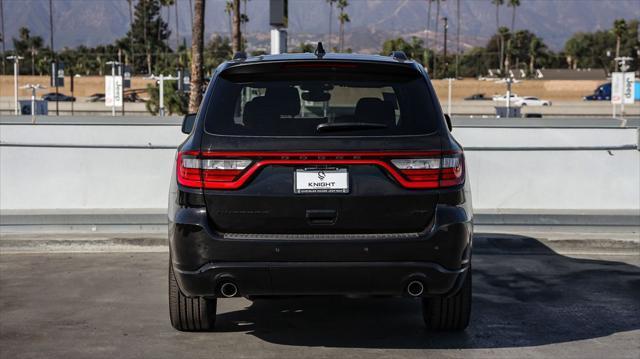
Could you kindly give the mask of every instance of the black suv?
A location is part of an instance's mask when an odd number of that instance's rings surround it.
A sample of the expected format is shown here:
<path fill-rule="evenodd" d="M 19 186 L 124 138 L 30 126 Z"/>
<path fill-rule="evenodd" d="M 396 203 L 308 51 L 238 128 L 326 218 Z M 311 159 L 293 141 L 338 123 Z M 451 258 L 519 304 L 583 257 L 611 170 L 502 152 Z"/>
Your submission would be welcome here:
<path fill-rule="evenodd" d="M 205 331 L 214 329 L 217 298 L 243 296 L 250 299 L 301 295 L 402 296 L 421 299 L 426 327 L 433 330 L 462 330 L 468 326 L 471 302 L 471 264 L 472 220 L 471 200 L 462 148 L 450 134 L 450 120 L 444 116 L 425 69 L 399 52 L 389 56 L 315 53 L 274 55 L 246 58 L 241 56 L 219 66 L 212 77 L 197 115 L 184 117 L 183 132 L 191 134 L 178 149 L 171 184 L 169 206 L 169 239 L 170 243 L 169 298 L 171 323 L 178 331 Z"/>

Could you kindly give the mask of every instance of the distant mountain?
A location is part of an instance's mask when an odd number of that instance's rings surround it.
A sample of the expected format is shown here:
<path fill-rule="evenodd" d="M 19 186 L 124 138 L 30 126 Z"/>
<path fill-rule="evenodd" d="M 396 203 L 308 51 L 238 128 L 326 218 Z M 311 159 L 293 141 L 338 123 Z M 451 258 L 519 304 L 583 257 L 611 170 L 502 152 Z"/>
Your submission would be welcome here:
<path fill-rule="evenodd" d="M 567 38 L 577 31 L 592 31 L 610 27 L 615 18 L 640 19 L 640 0 L 521 0 L 522 5 L 516 9 L 516 29 L 530 29 L 543 38 L 551 48 L 557 50 L 562 48 Z M 352 21 L 346 25 L 346 46 L 360 52 L 378 52 L 383 40 L 390 37 L 415 35 L 423 37 L 427 22 L 427 0 L 351 0 L 347 11 Z M 125 34 L 129 25 L 129 10 L 127 0 L 53 0 L 54 10 L 55 45 L 57 49 L 67 46 L 73 47 L 82 44 L 90 46 L 109 43 Z M 302 40 L 326 40 L 329 26 L 329 9 L 325 0 L 289 0 L 289 32 L 293 45 Z M 4 0 L 4 12 L 7 47 L 13 48 L 11 38 L 17 36 L 18 28 L 24 26 L 30 28 L 33 34 L 42 36 L 48 44 L 49 37 L 49 19 L 48 0 Z M 461 41 L 464 47 L 484 44 L 496 30 L 495 8 L 489 0 L 461 0 Z M 255 46 L 266 46 L 265 35 L 269 32 L 267 0 L 249 0 L 248 5 L 248 15 L 250 19 L 247 29 Z M 225 0 L 206 0 L 206 33 L 210 36 L 214 33 L 229 33 L 229 20 L 224 10 Z M 191 29 L 189 0 L 179 0 L 179 33 L 189 41 Z M 450 39 L 454 39 L 457 29 L 456 16 L 456 0 L 442 1 L 440 17 L 448 16 Z M 169 21 L 172 31 L 171 45 L 175 47 L 175 8 L 163 10 L 163 18 Z M 511 8 L 503 6 L 500 12 L 500 25 L 510 27 L 511 22 Z M 338 28 L 337 12 L 334 8 L 333 33 L 336 44 Z M 439 46 L 442 45 L 442 22 L 440 22 Z M 435 1 L 431 14 L 435 18 Z"/>

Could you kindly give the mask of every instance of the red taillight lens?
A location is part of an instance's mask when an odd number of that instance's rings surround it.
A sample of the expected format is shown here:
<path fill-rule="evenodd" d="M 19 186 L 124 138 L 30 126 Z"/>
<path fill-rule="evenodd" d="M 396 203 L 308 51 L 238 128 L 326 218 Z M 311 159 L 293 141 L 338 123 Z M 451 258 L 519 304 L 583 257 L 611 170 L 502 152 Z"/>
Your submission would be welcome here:
<path fill-rule="evenodd" d="M 463 175 L 464 169 L 464 158 L 462 154 L 459 154 L 451 156 L 443 156 L 441 170 L 440 187 L 449 187 L 458 185 L 463 183 L 464 179 Z"/>
<path fill-rule="evenodd" d="M 462 152 L 445 152 L 433 151 L 411 152 L 249 152 L 206 152 L 188 151 L 178 153 L 177 173 L 178 181 L 182 186 L 210 189 L 239 189 L 245 184 L 263 167 L 273 165 L 295 166 L 374 165 L 384 169 L 402 186 L 409 189 L 428 189 L 450 187 L 462 184 L 464 180 L 464 158 Z"/>
<path fill-rule="evenodd" d="M 183 185 L 189 187 L 216 189 L 223 189 L 228 188 L 228 184 L 236 180 L 243 170 L 251 164 L 251 160 L 226 158 L 220 159 L 203 157 L 199 152 L 179 152 L 177 160 L 177 166 L 178 182 Z"/>
<path fill-rule="evenodd" d="M 439 188 L 455 186 L 463 183 L 464 180 L 463 173 L 464 160 L 461 152 L 452 154 L 444 154 L 438 157 L 422 158 L 413 158 L 395 159 L 391 160 L 392 163 L 408 181 L 412 188 Z"/>

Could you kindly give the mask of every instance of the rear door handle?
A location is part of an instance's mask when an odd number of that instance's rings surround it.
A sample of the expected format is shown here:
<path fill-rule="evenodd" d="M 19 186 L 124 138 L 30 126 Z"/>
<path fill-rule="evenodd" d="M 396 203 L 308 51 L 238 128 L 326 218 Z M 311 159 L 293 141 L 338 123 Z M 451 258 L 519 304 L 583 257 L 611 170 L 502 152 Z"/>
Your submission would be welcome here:
<path fill-rule="evenodd" d="M 309 224 L 316 225 L 332 225 L 336 223 L 337 215 L 337 210 L 306 210 L 306 217 Z"/>

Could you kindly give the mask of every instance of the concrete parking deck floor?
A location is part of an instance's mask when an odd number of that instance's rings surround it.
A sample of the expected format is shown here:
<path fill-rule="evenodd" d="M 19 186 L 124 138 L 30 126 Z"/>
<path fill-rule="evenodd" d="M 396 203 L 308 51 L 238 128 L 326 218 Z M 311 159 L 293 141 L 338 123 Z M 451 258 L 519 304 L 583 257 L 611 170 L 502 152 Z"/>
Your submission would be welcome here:
<path fill-rule="evenodd" d="M 532 237 L 484 236 L 475 242 L 473 315 L 471 327 L 464 333 L 435 334 L 424 331 L 418 302 L 410 299 L 384 299 L 308 298 L 248 301 L 244 299 L 219 300 L 218 333 L 180 333 L 171 328 L 168 317 L 167 296 L 167 253 L 3 254 L 0 258 L 0 358 L 346 358 L 394 357 L 423 358 L 445 357 L 528 358 L 639 358 L 640 352 L 640 257 L 636 255 L 605 256 L 594 254 L 570 257 L 555 253 Z"/>

